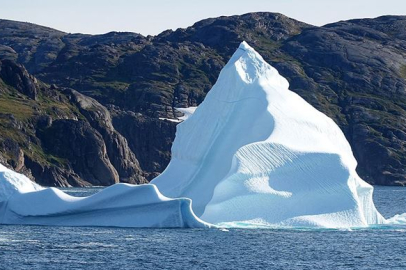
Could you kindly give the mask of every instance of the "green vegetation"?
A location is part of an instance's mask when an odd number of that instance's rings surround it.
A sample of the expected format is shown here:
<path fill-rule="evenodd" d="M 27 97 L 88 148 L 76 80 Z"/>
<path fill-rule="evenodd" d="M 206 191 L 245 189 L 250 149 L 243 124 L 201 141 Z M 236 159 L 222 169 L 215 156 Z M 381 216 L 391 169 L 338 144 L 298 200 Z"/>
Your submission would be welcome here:
<path fill-rule="evenodd" d="M 270 51 L 278 49 L 282 46 L 282 43 L 280 42 L 276 42 L 270 39 L 270 38 L 263 35 L 258 35 L 257 38 L 259 42 L 260 45 L 261 43 L 261 47 L 267 48 L 268 51 Z"/>
<path fill-rule="evenodd" d="M 68 160 L 58 157 L 55 156 L 44 152 L 44 149 L 39 146 L 40 145 L 32 144 L 25 152 L 32 158 L 38 162 L 42 164 L 47 164 L 52 165 L 50 164 L 61 166 L 68 164 Z"/>
<path fill-rule="evenodd" d="M 126 91 L 130 84 L 125 82 L 117 81 L 96 81 L 92 83 L 95 88 L 102 88 L 109 89 L 121 92 Z"/>
<path fill-rule="evenodd" d="M 26 100 L 22 98 L 15 97 L 6 95 L 3 95 L 0 99 L 0 113 L 5 114 L 12 114 L 16 119 L 21 120 L 26 120 L 32 116 L 33 112 L 34 112 L 33 107 L 34 104 L 31 104 Z"/>
<path fill-rule="evenodd" d="M 406 80 L 406 64 L 402 66 L 401 66 L 400 70 L 400 74 L 402 77 L 402 78 Z"/>
<path fill-rule="evenodd" d="M 39 82 L 39 86 L 41 89 L 38 93 L 37 100 L 32 100 L 5 83 L 0 78 L 0 148 L 2 142 L 6 142 L 12 146 L 14 142 L 22 149 L 24 153 L 32 159 L 41 164 L 64 166 L 69 162 L 59 157 L 50 154 L 45 151 L 40 144 L 39 140 L 35 139 L 37 130 L 35 126 L 36 120 L 35 116 L 44 115 L 50 116 L 54 119 L 63 118 L 74 118 L 72 117 L 84 118 L 80 113 L 78 108 L 69 102 L 68 98 L 62 94 L 56 91 L 52 92 L 47 85 Z M 2 150 L 1 155 L 8 160 L 14 160 L 17 158 L 14 153 L 6 148 Z M 42 89 L 49 89 L 43 92 Z"/>

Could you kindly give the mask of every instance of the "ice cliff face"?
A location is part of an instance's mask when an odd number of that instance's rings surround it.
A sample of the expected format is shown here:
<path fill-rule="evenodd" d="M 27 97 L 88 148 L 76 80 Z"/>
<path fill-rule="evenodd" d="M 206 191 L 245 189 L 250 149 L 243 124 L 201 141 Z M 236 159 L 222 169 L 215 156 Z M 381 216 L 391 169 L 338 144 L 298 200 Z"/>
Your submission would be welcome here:
<path fill-rule="evenodd" d="M 334 122 L 288 89 L 289 83 L 253 49 L 247 44 L 243 42 L 222 71 L 216 83 L 203 102 L 189 119 L 178 126 L 176 137 L 172 149 L 172 160 L 162 175 L 152 181 L 167 197 L 187 197 L 192 199 L 194 212 L 207 222 L 232 226 L 259 225 L 309 226 L 334 227 L 353 227 L 383 223 L 384 219 L 376 210 L 372 200 L 372 187 L 359 178 L 355 170 L 357 164 L 350 147 L 343 134 Z"/>

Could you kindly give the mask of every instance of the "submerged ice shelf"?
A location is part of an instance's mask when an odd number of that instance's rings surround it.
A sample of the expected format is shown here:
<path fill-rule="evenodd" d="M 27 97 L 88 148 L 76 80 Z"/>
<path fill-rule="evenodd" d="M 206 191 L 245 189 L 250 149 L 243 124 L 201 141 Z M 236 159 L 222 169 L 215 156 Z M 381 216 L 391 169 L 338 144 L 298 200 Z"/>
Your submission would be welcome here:
<path fill-rule="evenodd" d="M 273 227 L 277 226 L 343 228 L 403 222 L 403 215 L 387 222 L 376 209 L 372 200 L 373 188 L 359 177 L 355 171 L 357 164 L 350 147 L 342 132 L 334 122 L 288 89 L 289 83 L 253 49 L 243 42 L 222 71 L 216 83 L 198 108 L 180 109 L 185 115 L 178 127 L 172 150 L 172 159 L 165 171 L 148 185 L 134 186 L 123 184 L 117 184 L 89 197 L 79 198 L 70 196 L 56 189 L 43 189 L 25 177 L 0 166 L 0 224 L 27 224 L 93 226 L 164 227 L 207 227 L 211 224 L 227 227 Z"/>

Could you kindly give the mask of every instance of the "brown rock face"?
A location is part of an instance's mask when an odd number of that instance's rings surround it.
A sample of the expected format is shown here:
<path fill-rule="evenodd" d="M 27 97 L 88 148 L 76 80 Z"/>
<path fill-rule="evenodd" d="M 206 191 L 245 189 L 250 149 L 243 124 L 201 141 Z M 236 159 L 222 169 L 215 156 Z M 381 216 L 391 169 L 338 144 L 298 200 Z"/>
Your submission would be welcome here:
<path fill-rule="evenodd" d="M 23 66 L 16 64 L 10 60 L 2 60 L 0 66 L 0 161 L 15 170 L 25 174 L 42 185 L 49 186 L 75 186 L 110 185 L 119 182 L 124 182 L 136 184 L 147 182 L 135 156 L 128 146 L 127 140 L 114 129 L 109 111 L 105 107 L 95 100 L 71 89 L 59 88 L 55 85 L 49 86 L 37 80 L 25 70 Z"/>
<path fill-rule="evenodd" d="M 113 121 L 115 128 L 128 139 L 128 143 L 131 150 L 135 153 L 137 153 L 137 157 L 147 179 L 151 180 L 164 170 L 170 161 L 170 150 L 175 137 L 176 127 L 176 123 L 149 118 L 138 113 L 116 111 L 114 114 Z"/>
<path fill-rule="evenodd" d="M 70 161 L 73 170 L 83 179 L 95 185 L 110 185 L 119 182 L 119 177 L 116 170 L 109 160 L 103 138 L 99 132 L 93 128 L 85 121 L 65 120 L 57 120 L 49 127 L 42 131 L 39 135 L 47 152 Z"/>
<path fill-rule="evenodd" d="M 86 96 L 72 89 L 66 89 L 65 91 L 71 99 L 78 107 L 80 111 L 86 118 L 92 127 L 100 133 L 106 146 L 106 150 L 110 161 L 116 170 L 119 176 L 121 182 L 134 183 L 146 183 L 147 181 L 144 177 L 138 161 L 136 157 L 129 147 L 126 139 L 114 129 L 111 116 L 108 110 L 98 102 L 92 98 Z"/>

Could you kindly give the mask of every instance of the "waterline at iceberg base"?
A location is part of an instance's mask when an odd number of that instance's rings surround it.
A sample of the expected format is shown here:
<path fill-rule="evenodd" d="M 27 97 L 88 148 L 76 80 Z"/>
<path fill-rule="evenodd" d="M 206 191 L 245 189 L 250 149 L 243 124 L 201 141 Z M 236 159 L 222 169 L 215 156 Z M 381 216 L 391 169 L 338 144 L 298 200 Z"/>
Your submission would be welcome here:
<path fill-rule="evenodd" d="M 372 198 L 373 188 L 358 176 L 355 169 L 357 164 L 349 144 L 338 126 L 329 118 L 318 111 L 296 94 L 288 90 L 289 83 L 253 49 L 243 42 L 223 69 L 216 83 L 196 111 L 177 127 L 176 137 L 172 149 L 172 159 L 165 171 L 148 185 L 133 186 L 124 184 L 117 184 L 89 197 L 83 198 L 72 197 L 54 188 L 44 189 L 33 183 L 27 178 L 0 166 L 0 224 L 26 224 L 88 226 L 156 227 L 208 227 L 212 224 L 223 227 L 293 227 L 350 228 L 401 222 L 403 215 L 390 221 L 385 220 L 375 208 Z"/>

